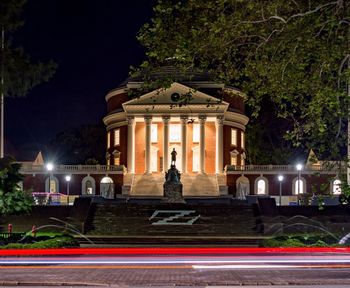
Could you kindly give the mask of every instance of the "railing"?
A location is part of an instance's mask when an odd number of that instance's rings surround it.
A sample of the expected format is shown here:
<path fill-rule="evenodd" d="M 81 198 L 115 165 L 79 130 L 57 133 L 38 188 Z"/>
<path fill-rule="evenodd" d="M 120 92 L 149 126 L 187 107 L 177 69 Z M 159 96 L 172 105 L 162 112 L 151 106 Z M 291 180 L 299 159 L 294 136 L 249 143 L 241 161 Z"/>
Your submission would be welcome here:
<path fill-rule="evenodd" d="M 83 173 L 98 173 L 96 174 L 109 173 L 122 174 L 127 171 L 124 165 L 56 165 L 51 173 L 70 173 L 74 174 Z M 44 165 L 34 165 L 31 163 L 20 163 L 21 165 L 20 173 L 24 174 L 43 173 L 49 173 Z"/>
<path fill-rule="evenodd" d="M 272 171 L 270 172 L 277 171 L 275 172 L 280 171 L 296 172 L 297 171 L 295 165 L 245 165 L 241 166 L 237 165 L 228 165 L 224 168 L 226 172 L 241 171 Z M 325 172 L 333 172 L 346 171 L 346 164 L 344 164 L 340 165 L 339 163 L 337 164 L 313 165 L 308 165 L 304 167 L 303 166 L 302 172 L 318 172 L 316 171 Z"/>

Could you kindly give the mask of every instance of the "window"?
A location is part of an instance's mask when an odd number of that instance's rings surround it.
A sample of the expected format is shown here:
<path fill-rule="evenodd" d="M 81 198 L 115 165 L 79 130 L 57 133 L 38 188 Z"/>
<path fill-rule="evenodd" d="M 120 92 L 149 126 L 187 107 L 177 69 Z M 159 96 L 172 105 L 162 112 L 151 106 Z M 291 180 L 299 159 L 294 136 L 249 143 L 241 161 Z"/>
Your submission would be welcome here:
<path fill-rule="evenodd" d="M 83 195 L 93 195 L 95 194 L 96 186 L 95 180 L 94 178 L 90 176 L 86 176 L 86 177 L 82 179 L 82 190 L 81 190 Z"/>
<path fill-rule="evenodd" d="M 54 179 L 50 179 L 50 193 L 57 192 L 56 185 L 56 181 Z"/>
<path fill-rule="evenodd" d="M 151 142 L 153 143 L 157 143 L 158 141 L 158 124 L 152 124 L 151 127 Z"/>
<path fill-rule="evenodd" d="M 231 145 L 236 146 L 237 146 L 237 129 L 233 129 L 232 127 L 231 132 Z"/>
<path fill-rule="evenodd" d="M 263 179 L 259 179 L 261 180 L 258 180 L 257 187 L 257 193 L 258 195 L 262 194 L 266 194 L 266 183 Z"/>
<path fill-rule="evenodd" d="M 243 131 L 241 131 L 241 148 L 244 148 L 245 146 L 245 135 Z"/>
<path fill-rule="evenodd" d="M 305 179 L 301 177 L 300 180 L 297 178 L 296 177 L 293 181 L 293 194 L 295 195 L 302 194 L 306 192 L 306 183 Z M 300 190 L 300 194 L 299 192 Z"/>
<path fill-rule="evenodd" d="M 110 136 L 110 131 L 108 131 L 107 134 L 107 149 L 110 148 L 110 138 L 111 134 Z"/>
<path fill-rule="evenodd" d="M 181 142 L 181 131 L 180 124 L 171 124 L 170 126 L 169 141 L 172 142 Z"/>
<path fill-rule="evenodd" d="M 115 129 L 114 132 L 114 146 L 119 146 L 120 144 L 120 129 Z"/>
<path fill-rule="evenodd" d="M 92 184 L 90 180 L 87 180 L 86 183 L 86 193 L 84 193 L 90 195 L 93 194 Z"/>
<path fill-rule="evenodd" d="M 332 191 L 334 195 L 338 195 L 341 194 L 341 181 L 338 179 L 337 179 L 333 181 L 332 190 Z"/>
<path fill-rule="evenodd" d="M 235 156 L 231 156 L 231 165 L 235 165 L 236 167 L 237 163 L 237 156 L 233 155 Z"/>
<path fill-rule="evenodd" d="M 265 177 L 261 176 L 255 180 L 255 194 L 259 195 L 263 195 L 268 194 L 268 181 Z"/>
<path fill-rule="evenodd" d="M 193 124 L 193 141 L 194 143 L 198 143 L 199 141 L 199 124 Z"/>

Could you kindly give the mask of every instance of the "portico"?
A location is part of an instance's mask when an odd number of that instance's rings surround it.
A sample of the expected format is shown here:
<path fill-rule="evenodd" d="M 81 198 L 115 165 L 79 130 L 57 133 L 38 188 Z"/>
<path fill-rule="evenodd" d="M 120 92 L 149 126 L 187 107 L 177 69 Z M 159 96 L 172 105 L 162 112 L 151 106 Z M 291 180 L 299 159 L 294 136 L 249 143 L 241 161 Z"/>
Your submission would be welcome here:
<path fill-rule="evenodd" d="M 127 140 L 128 161 L 129 173 L 144 173 L 148 174 L 152 173 L 163 172 L 170 167 L 170 152 L 175 148 L 177 155 L 176 167 L 183 173 L 199 173 L 220 174 L 223 170 L 223 115 L 214 116 L 208 115 L 193 116 L 191 115 L 183 115 L 179 116 L 175 115 L 168 115 L 152 116 L 147 115 L 142 117 L 138 115 L 128 116 L 128 142 Z M 212 159 L 207 164 L 206 157 Z"/>

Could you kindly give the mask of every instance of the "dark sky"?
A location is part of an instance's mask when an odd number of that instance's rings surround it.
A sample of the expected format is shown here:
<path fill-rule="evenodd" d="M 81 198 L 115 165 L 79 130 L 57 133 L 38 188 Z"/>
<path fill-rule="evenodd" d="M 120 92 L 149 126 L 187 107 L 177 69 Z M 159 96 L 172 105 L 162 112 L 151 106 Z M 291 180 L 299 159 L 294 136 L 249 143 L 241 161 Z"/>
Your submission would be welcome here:
<path fill-rule="evenodd" d="M 102 119 L 106 112 L 106 105 L 104 97 L 108 91 L 114 88 L 128 76 L 130 65 L 139 65 L 144 58 L 144 50 L 136 39 L 137 32 L 141 26 L 151 18 L 154 1 L 126 0 L 128 1 L 110 0 L 28 0 L 24 10 L 23 17 L 25 24 L 14 36 L 14 43 L 24 47 L 25 51 L 34 59 L 43 61 L 53 59 L 59 66 L 53 78 L 47 83 L 43 83 L 36 87 L 24 98 L 6 98 L 5 107 L 5 136 L 7 144 L 5 153 L 15 150 L 20 152 L 29 149 L 43 149 L 56 134 L 64 130 L 86 124 L 95 124 L 102 123 Z"/>

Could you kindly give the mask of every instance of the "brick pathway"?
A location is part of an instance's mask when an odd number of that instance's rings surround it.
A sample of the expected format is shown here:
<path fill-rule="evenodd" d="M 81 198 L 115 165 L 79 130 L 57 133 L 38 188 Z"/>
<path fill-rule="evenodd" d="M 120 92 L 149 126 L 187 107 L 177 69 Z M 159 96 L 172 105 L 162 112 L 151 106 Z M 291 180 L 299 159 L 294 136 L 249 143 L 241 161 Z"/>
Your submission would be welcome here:
<path fill-rule="evenodd" d="M 195 286 L 218 285 L 266 285 L 311 284 L 315 285 L 328 284 L 346 284 L 350 285 L 350 269 L 335 269 L 331 270 L 325 269 L 315 269 L 267 270 L 206 270 L 184 269 L 80 269 L 55 269 L 51 268 L 45 269 L 18 269 L 11 268 L 0 270 L 0 285 L 49 283 L 54 284 L 61 285 L 65 283 L 75 284 L 79 283 L 100 284 L 114 284 L 132 286 L 141 286 L 143 287 L 151 285 L 158 286 Z"/>

